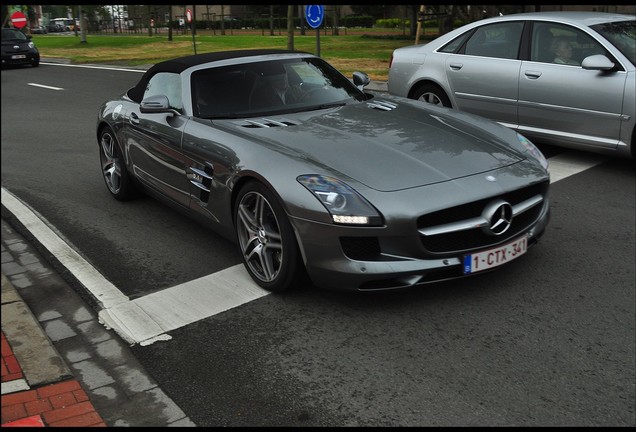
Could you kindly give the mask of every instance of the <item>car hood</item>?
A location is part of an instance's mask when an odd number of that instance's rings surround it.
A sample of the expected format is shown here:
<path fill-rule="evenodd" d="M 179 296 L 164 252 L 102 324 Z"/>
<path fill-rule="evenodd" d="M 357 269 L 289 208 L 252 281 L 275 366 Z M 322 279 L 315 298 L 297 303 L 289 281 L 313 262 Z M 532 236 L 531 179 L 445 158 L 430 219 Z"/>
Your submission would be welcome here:
<path fill-rule="evenodd" d="M 290 116 L 273 116 L 266 119 L 252 119 L 251 123 L 234 123 L 246 138 L 279 148 L 287 154 L 314 164 L 319 173 L 331 172 L 335 175 L 345 176 L 379 191 L 391 191 L 433 184 L 489 171 L 514 164 L 525 158 L 523 154 L 513 148 L 510 139 L 516 139 L 510 131 L 492 122 L 444 108 L 437 108 L 413 101 L 396 102 L 389 99 L 376 100 Z"/>

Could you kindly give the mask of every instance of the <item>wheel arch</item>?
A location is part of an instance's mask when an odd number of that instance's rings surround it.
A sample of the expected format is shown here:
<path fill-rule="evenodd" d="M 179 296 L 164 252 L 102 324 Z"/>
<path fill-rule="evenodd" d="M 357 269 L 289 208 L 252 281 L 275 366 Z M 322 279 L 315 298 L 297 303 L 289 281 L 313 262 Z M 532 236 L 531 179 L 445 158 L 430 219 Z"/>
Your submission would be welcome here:
<path fill-rule="evenodd" d="M 452 97 L 446 91 L 440 83 L 435 80 L 428 78 L 424 78 L 417 81 L 413 84 L 409 90 L 407 97 L 413 99 L 414 94 L 420 89 L 426 85 L 430 85 L 434 86 L 446 95 L 446 96 L 454 107 L 454 102 Z"/>
<path fill-rule="evenodd" d="M 300 251 L 304 264 L 305 260 L 305 254 L 303 242 L 301 237 L 291 219 L 293 219 L 284 199 L 280 195 L 274 186 L 262 176 L 254 172 L 250 171 L 241 174 L 240 176 L 232 186 L 230 200 L 230 212 L 232 227 L 236 230 L 236 224 L 234 212 L 239 193 L 245 184 L 254 181 L 262 184 L 272 193 L 290 221 L 296 242 L 296 244 Z"/>

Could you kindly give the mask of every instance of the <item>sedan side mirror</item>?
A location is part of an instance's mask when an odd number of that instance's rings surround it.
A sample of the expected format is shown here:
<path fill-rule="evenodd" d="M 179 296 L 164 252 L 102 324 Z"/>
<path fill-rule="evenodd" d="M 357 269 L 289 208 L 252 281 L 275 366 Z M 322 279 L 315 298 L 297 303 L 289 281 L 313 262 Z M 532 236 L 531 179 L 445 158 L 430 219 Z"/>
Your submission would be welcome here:
<path fill-rule="evenodd" d="M 615 65 L 611 60 L 604 55 L 599 54 L 586 57 L 582 62 L 581 65 L 583 69 L 592 70 L 603 70 L 605 71 L 613 69 Z"/>

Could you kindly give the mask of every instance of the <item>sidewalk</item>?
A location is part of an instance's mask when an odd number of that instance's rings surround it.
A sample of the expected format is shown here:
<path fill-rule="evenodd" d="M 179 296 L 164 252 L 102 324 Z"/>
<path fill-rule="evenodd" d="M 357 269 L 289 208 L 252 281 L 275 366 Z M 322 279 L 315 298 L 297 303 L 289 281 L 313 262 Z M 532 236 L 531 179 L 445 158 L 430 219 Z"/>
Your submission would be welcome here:
<path fill-rule="evenodd" d="M 62 276 L 64 269 L 56 269 L 45 257 L 47 252 L 37 250 L 38 244 L 3 205 L 1 232 L 2 274 L 1 309 L 2 335 L 2 369 L 1 426 L 55 427 L 60 426 L 113 427 L 126 426 L 135 427 L 196 426 L 157 384 L 133 355 L 130 346 L 113 331 L 99 322 L 97 315 Z"/>
<path fill-rule="evenodd" d="M 2 336 L 1 343 L 2 365 L 2 386 L 1 407 L 2 427 L 12 426 L 53 427 L 107 426 L 95 409 L 81 385 L 72 375 L 13 286 L 3 273 L 2 278 Z"/>

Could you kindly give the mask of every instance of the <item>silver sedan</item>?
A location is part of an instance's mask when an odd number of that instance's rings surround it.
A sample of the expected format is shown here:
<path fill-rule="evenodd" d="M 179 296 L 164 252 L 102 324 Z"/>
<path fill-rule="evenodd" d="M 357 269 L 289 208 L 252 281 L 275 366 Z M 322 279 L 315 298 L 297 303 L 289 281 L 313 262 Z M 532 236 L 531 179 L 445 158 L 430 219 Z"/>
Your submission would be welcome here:
<path fill-rule="evenodd" d="M 633 158 L 636 152 L 633 146 L 636 111 L 636 59 L 636 21 L 634 15 L 582 12 L 538 12 L 495 17 L 471 23 L 446 34 L 427 44 L 398 48 L 392 55 L 387 89 L 392 94 L 437 104 L 480 115 L 520 132 L 534 141 L 566 147 Z"/>

